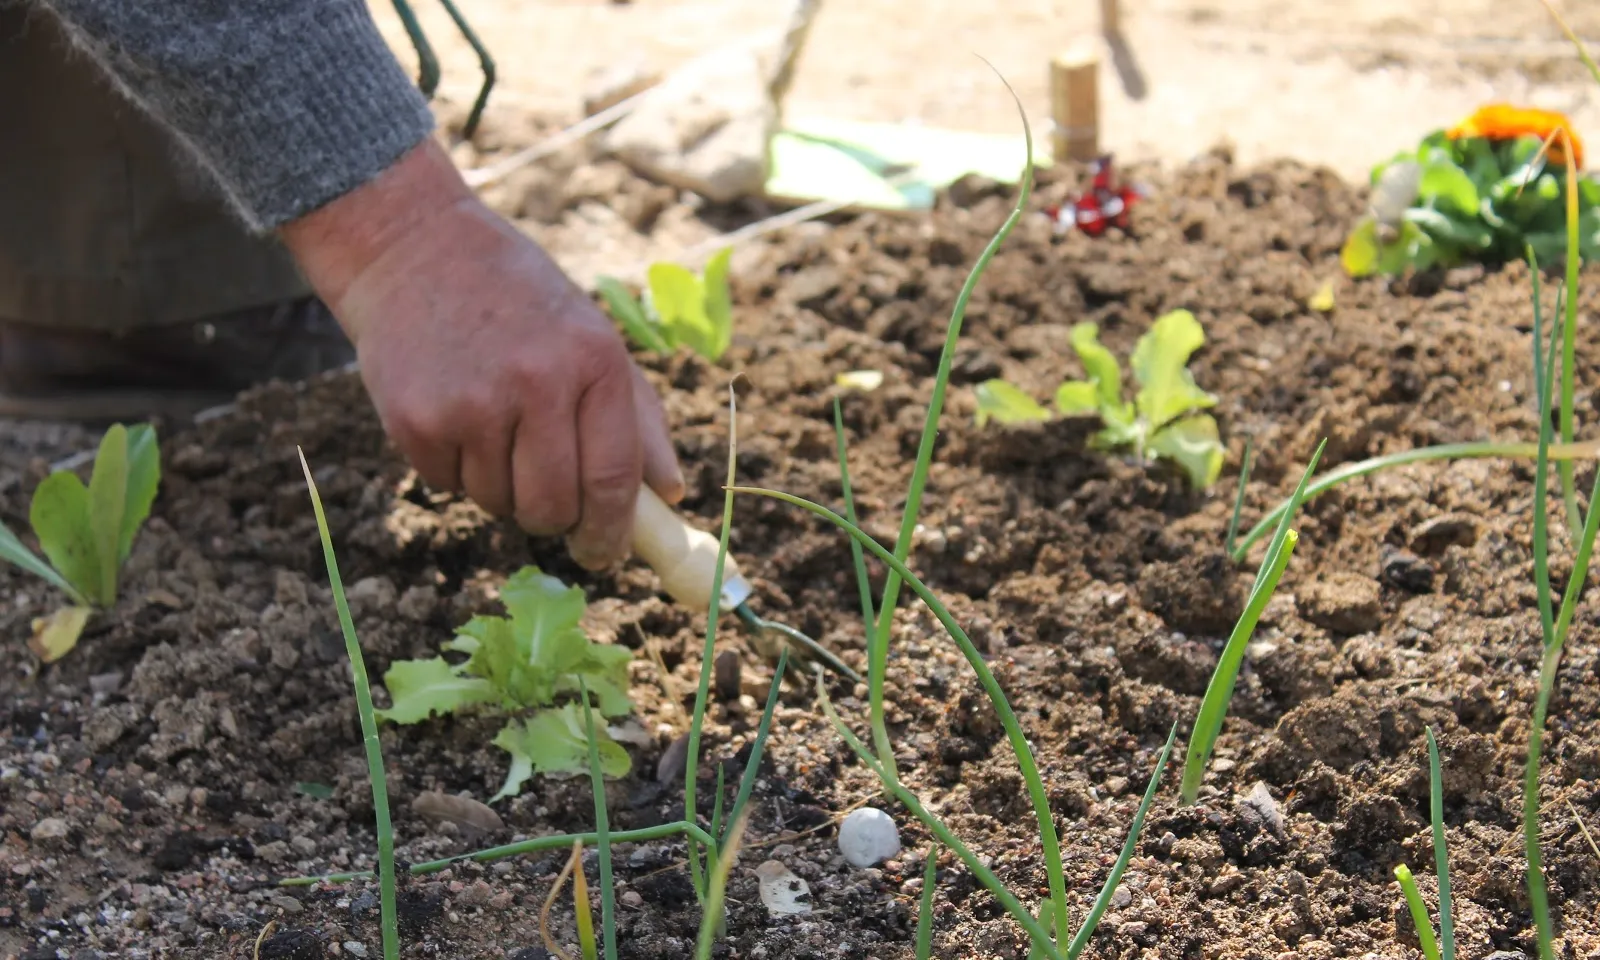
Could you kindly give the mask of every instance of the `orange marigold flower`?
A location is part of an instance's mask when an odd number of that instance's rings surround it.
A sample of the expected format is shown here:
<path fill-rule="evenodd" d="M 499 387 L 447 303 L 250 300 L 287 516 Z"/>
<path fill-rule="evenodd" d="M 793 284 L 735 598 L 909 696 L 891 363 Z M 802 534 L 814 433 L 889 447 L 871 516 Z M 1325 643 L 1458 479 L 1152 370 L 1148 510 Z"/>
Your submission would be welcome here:
<path fill-rule="evenodd" d="M 1564 129 L 1571 143 L 1574 165 L 1580 169 L 1583 164 L 1583 149 L 1581 141 L 1567 117 L 1559 112 L 1498 103 L 1481 107 L 1465 120 L 1448 130 L 1446 135 L 1451 139 L 1481 137 L 1493 140 L 1510 140 L 1529 135 L 1543 140 Z M 1552 164 L 1565 165 L 1567 161 L 1566 148 L 1558 133 L 1550 143 L 1547 155 Z"/>

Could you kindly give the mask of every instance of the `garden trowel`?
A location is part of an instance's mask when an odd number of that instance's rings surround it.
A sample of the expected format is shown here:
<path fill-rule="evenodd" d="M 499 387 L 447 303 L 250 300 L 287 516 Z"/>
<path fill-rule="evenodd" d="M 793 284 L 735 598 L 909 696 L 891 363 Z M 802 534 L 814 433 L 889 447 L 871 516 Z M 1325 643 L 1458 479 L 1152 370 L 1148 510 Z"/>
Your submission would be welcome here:
<path fill-rule="evenodd" d="M 648 487 L 642 487 L 637 501 L 633 537 L 633 552 L 655 571 L 665 592 L 687 608 L 709 610 L 720 539 L 691 525 Z M 725 558 L 720 608 L 730 609 L 752 633 L 759 653 L 775 661 L 781 644 L 790 643 L 791 661 L 813 661 L 854 682 L 863 682 L 861 677 L 821 644 L 791 627 L 759 617 L 749 605 L 755 589 L 740 573 L 732 556 Z"/>

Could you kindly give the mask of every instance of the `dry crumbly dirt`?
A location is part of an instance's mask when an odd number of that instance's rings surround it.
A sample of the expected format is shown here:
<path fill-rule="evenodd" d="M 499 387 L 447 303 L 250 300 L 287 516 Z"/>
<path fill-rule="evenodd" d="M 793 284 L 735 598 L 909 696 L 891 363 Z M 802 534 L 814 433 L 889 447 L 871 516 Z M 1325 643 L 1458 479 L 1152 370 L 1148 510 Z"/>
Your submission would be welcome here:
<path fill-rule="evenodd" d="M 1330 172 L 1286 162 L 1248 169 L 1211 154 L 1154 181 L 1131 236 L 1056 237 L 1038 210 L 1069 192 L 1079 171 L 1051 172 L 971 300 L 913 563 L 984 651 L 1034 745 L 1063 840 L 1071 902 L 1080 916 L 1105 878 L 1171 725 L 1188 726 L 1254 569 L 1228 564 L 1220 549 L 1245 438 L 1260 452 L 1244 507 L 1249 523 L 1288 493 L 1318 440 L 1329 439 L 1323 468 L 1427 443 L 1532 436 L 1526 269 L 1466 269 L 1402 284 L 1340 281 L 1335 252 L 1362 200 Z M 705 617 L 668 604 L 638 565 L 596 577 L 463 502 L 423 491 L 387 445 L 353 375 L 255 390 L 234 414 L 164 436 L 164 487 L 128 570 L 123 601 L 62 664 L 38 671 L 20 641 L 52 598 L 8 568 L 0 654 L 6 738 L 0 764 L 0 954 L 22 957 L 251 957 L 264 923 L 277 921 L 259 956 L 309 958 L 380 949 L 373 886 L 279 889 L 275 878 L 372 864 L 372 808 L 349 677 L 295 446 L 317 475 L 372 676 L 398 658 L 430 655 L 473 612 L 495 612 L 494 584 L 529 561 L 586 588 L 593 637 L 635 648 L 637 714 L 650 742 L 633 750 L 634 774 L 607 787 L 618 830 L 677 819 L 682 800 L 653 776 L 688 698 L 669 701 L 644 646 L 659 652 L 679 692 L 693 689 Z M 1416 957 L 1416 942 L 1389 871 L 1428 863 L 1424 726 L 1440 734 L 1461 958 L 1533 952 L 1519 844 L 1520 774 L 1539 658 L 1530 541 L 1532 467 L 1521 462 L 1469 461 L 1411 467 L 1346 485 L 1307 506 L 1299 549 L 1256 637 L 1199 806 L 1176 805 L 1176 760 L 1091 955 L 1122 958 Z M 742 251 L 736 275 L 739 335 L 722 367 L 685 357 L 643 361 L 664 395 L 691 489 L 683 507 L 707 528 L 721 511 L 728 379 L 738 371 L 741 480 L 838 504 L 831 421 L 835 373 L 877 368 L 884 386 L 842 400 L 860 509 L 873 534 L 891 540 L 949 311 L 968 269 L 1011 206 L 1009 193 L 966 182 L 927 220 L 870 217 L 800 229 Z M 786 687 L 758 788 L 747 852 L 732 881 L 724 958 L 909 958 L 927 832 L 894 803 L 905 851 L 877 869 L 851 870 L 837 854 L 834 820 L 875 795 L 873 781 L 820 719 L 809 689 Z M 1162 311 L 1193 309 L 1211 339 L 1194 364 L 1231 449 L 1223 484 L 1197 495 L 1170 471 L 1085 451 L 1083 425 L 977 430 L 971 422 L 973 384 L 1000 374 L 1042 396 L 1077 369 L 1065 342 L 1070 323 L 1092 318 L 1121 355 Z M 908 602 L 893 640 L 890 717 L 903 779 L 1030 904 L 1046 883 L 1030 811 L 1003 734 L 969 669 L 926 610 Z M 427 789 L 487 798 L 505 774 L 491 719 L 459 718 L 382 731 L 401 857 L 414 862 L 593 823 L 586 781 L 536 781 L 500 810 L 506 829 L 476 836 L 413 815 L 410 802 Z M 1542 832 L 1565 958 L 1600 951 L 1600 861 L 1579 827 L 1600 812 L 1593 600 L 1580 607 L 1549 723 Z M 864 663 L 853 571 L 841 537 L 782 503 L 739 499 L 732 544 L 768 611 Z M 405 956 L 541 958 L 537 916 L 559 858 L 535 855 L 417 879 L 403 893 Z M 617 848 L 622 958 L 685 957 L 700 921 L 678 843 Z M 1025 957 L 1019 929 L 948 853 L 938 872 L 936 956 Z M 717 763 L 742 764 L 770 668 L 728 630 L 718 647 L 742 651 L 745 698 L 715 706 L 699 790 L 709 799 Z M 752 867 L 771 856 L 811 884 L 812 914 L 772 920 L 758 899 Z M 20 530 L 50 437 L 7 447 L 2 518 Z M 1600 383 L 1600 351 L 1580 336 L 1579 383 Z M 845 718 L 863 729 L 861 692 L 834 685 Z M 1305 303 L 1330 280 L 1338 306 L 1324 315 Z M 1244 802 L 1261 782 L 1282 819 Z M 553 933 L 573 944 L 571 910 L 557 908 Z M 619 178 L 623 206 L 656 188 Z M 296 791 L 302 781 L 331 785 L 329 800 Z M 1584 389 L 1579 410 L 1592 423 L 1596 395 Z M 1559 536 L 1557 589 L 1570 567 Z"/>

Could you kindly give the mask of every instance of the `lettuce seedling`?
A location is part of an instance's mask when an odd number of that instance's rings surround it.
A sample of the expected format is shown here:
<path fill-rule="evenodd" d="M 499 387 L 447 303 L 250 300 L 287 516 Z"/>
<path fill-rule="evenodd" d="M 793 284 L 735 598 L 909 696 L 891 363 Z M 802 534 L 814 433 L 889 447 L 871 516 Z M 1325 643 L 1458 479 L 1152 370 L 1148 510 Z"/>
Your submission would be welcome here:
<path fill-rule="evenodd" d="M 713 255 L 699 277 L 679 264 L 658 261 L 648 269 L 646 294 L 642 301 L 634 297 L 618 280 L 610 277 L 600 277 L 596 285 L 618 323 L 639 348 L 656 353 L 670 353 L 684 346 L 710 361 L 717 362 L 731 345 L 732 315 L 728 276 L 731 248 L 724 248 Z"/>
<path fill-rule="evenodd" d="M 130 428 L 115 423 L 101 438 L 88 487 L 70 470 L 56 470 L 37 486 L 30 505 L 30 524 L 48 561 L 31 552 L 13 532 L 0 523 L 0 557 L 56 587 L 70 600 L 70 605 L 36 622 L 30 646 L 45 663 L 58 660 L 74 647 L 93 609 L 108 609 L 116 604 L 121 569 L 130 554 L 135 537 L 149 514 L 160 482 L 159 449 L 153 427 L 144 423 Z"/>
<path fill-rule="evenodd" d="M 632 708 L 628 695 L 630 651 L 623 647 L 590 642 L 579 626 L 586 607 L 584 592 L 528 565 L 510 577 L 500 592 L 508 616 L 474 616 L 442 650 L 468 656 L 455 664 L 443 657 L 395 662 L 383 677 L 393 705 L 377 713 L 380 719 L 406 725 L 476 707 L 506 712 L 508 721 L 492 742 L 511 754 L 511 765 L 504 785 L 490 802 L 516 795 L 533 773 L 582 773 L 588 769 L 588 741 L 580 706 L 571 699 L 557 707 L 558 698 L 579 695 L 582 687 L 595 694 L 602 716 L 625 716 Z M 602 768 L 608 776 L 625 776 L 632 764 L 626 751 L 600 729 L 598 737 Z"/>
<path fill-rule="evenodd" d="M 1098 339 L 1098 325 L 1086 322 L 1073 326 L 1069 341 L 1085 370 L 1088 379 L 1064 382 L 1055 392 L 1054 413 L 1017 387 L 997 378 L 977 387 L 977 423 L 981 426 L 992 420 L 1002 423 L 1044 422 L 1056 416 L 1098 415 L 1104 425 L 1093 441 L 1096 448 L 1108 450 L 1131 447 L 1138 458 L 1169 458 L 1182 468 L 1196 488 L 1208 488 L 1220 474 L 1224 453 L 1215 419 L 1202 411 L 1215 405 L 1217 398 L 1197 387 L 1187 365 L 1192 353 L 1205 343 L 1204 330 L 1190 311 L 1180 309 L 1161 316 L 1139 340 L 1130 361 L 1138 389 L 1133 402 L 1124 399 L 1121 371 L 1116 357 Z"/>

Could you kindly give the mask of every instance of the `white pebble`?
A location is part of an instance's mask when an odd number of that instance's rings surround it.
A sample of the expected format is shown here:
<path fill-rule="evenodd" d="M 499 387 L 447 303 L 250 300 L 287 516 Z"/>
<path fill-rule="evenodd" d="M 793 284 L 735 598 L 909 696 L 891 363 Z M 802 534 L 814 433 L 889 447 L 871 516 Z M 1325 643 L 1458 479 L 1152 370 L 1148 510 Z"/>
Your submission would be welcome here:
<path fill-rule="evenodd" d="M 841 853 L 852 866 L 862 868 L 873 866 L 898 854 L 901 848 L 897 825 L 887 813 L 873 807 L 862 807 L 849 814 L 841 824 L 838 837 L 838 845 Z"/>

